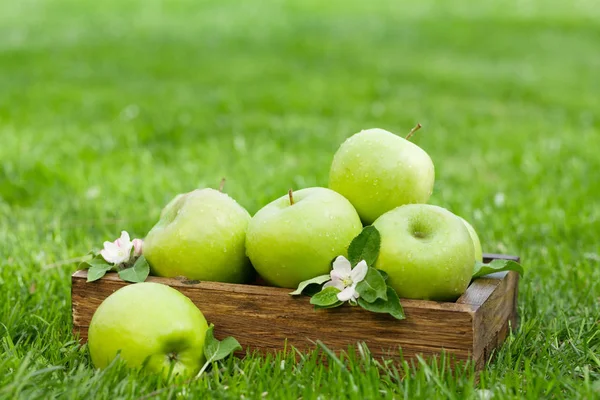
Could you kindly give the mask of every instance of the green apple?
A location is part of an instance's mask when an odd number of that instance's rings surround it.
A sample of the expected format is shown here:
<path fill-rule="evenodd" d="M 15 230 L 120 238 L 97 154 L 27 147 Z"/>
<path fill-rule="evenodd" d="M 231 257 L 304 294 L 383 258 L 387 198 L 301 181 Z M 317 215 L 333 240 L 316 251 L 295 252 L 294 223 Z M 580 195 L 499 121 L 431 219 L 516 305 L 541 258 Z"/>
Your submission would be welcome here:
<path fill-rule="evenodd" d="M 184 276 L 189 279 L 238 283 L 245 282 L 252 276 L 253 270 L 245 253 L 245 241 L 246 231 L 251 217 L 249 213 L 228 195 L 213 189 L 207 188 L 176 196 L 163 210 L 159 221 L 148 234 L 144 242 L 143 253 L 150 265 L 152 274 L 167 277 Z"/>
<path fill-rule="evenodd" d="M 331 166 L 329 178 L 329 187 L 347 198 L 353 205 L 364 223 L 369 224 L 386 212 L 404 204 L 417 203 L 426 203 L 431 196 L 434 182 L 434 165 L 428 154 L 414 143 L 382 129 L 368 129 L 360 132 L 347 139 L 336 152 Z"/>
<path fill-rule="evenodd" d="M 362 226 L 359 216 L 349 201 L 339 194 L 327 188 L 315 187 L 292 192 L 270 203 L 257 212 L 249 224 L 246 242 L 247 254 L 258 273 L 272 285 L 294 289 L 302 281 L 331 272 L 331 262 L 339 255 L 347 256 L 347 249 L 352 240 L 361 232 Z"/>
<path fill-rule="evenodd" d="M 460 217 L 463 222 L 466 226 L 469 232 L 471 238 L 473 242 L 475 251 L 475 260 L 479 262 L 483 262 L 483 256 L 481 243 L 478 235 L 473 226 L 463 218 L 461 217 Z"/>
<path fill-rule="evenodd" d="M 419 299 L 443 301 L 454 301 L 466 290 L 473 272 L 475 255 L 473 242 L 465 225 L 457 216 L 445 209 L 437 206 L 421 204 L 413 204 L 399 207 L 386 213 L 377 219 L 373 225 L 379 230 L 381 237 L 381 248 L 375 267 L 388 273 L 389 277 L 388 284 L 393 287 L 401 298 Z"/>
<path fill-rule="evenodd" d="M 172 367 L 172 373 L 184 376 L 193 376 L 198 372 L 204 361 L 204 342 L 208 325 L 201 311 L 187 297 L 171 287 L 157 283 L 145 282 L 126 286 L 113 293 L 104 300 L 94 314 L 88 332 L 88 346 L 93 364 L 98 368 L 105 368 L 120 351 L 120 356 L 130 368 L 143 366 L 150 372 L 168 374 Z"/>

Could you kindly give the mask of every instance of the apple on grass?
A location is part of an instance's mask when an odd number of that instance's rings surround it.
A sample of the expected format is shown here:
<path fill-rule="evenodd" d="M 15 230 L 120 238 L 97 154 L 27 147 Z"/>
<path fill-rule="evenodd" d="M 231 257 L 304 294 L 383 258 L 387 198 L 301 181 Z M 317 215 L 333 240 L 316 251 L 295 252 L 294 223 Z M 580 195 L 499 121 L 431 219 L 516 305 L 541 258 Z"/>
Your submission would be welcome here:
<path fill-rule="evenodd" d="M 331 166 L 329 178 L 329 187 L 344 196 L 351 202 L 366 225 L 370 224 L 384 213 L 404 204 L 417 203 L 426 203 L 431 196 L 434 182 L 434 165 L 428 154 L 416 144 L 383 129 L 368 129 L 360 132 L 347 139 L 336 152 Z"/>
<path fill-rule="evenodd" d="M 347 249 L 352 240 L 361 232 L 362 226 L 359 216 L 348 200 L 341 195 L 327 188 L 315 187 L 296 191 L 273 201 L 258 211 L 249 224 L 246 240 L 246 252 L 258 273 L 271 285 L 289 288 L 296 288 L 300 282 L 331 272 L 331 262 L 339 255 L 347 256 Z"/>
<path fill-rule="evenodd" d="M 169 286 L 150 282 L 145 282 L 126 286 L 118 290 L 105 299 L 93 315 L 88 332 L 88 345 L 93 364 L 98 368 L 105 368 L 120 352 L 120 356 L 128 366 L 134 368 L 144 365 L 146 370 L 167 375 L 173 369 L 171 373 L 186 376 L 193 376 L 199 371 L 204 361 L 204 342 L 208 325 L 201 311 L 184 295 Z"/>
<path fill-rule="evenodd" d="M 163 210 L 159 221 L 148 234 L 144 242 L 144 255 L 150 265 L 152 274 L 165 277 L 183 276 L 189 279 L 194 279 L 235 283 L 244 283 L 253 275 L 253 270 L 245 253 L 245 239 L 247 227 L 251 217 L 249 213 L 228 195 L 213 189 L 207 188 L 176 196 Z"/>
<path fill-rule="evenodd" d="M 472 277 L 475 257 L 474 245 L 467 228 L 460 218 L 444 208 L 423 204 L 413 204 L 399 207 L 382 215 L 372 224 L 379 230 L 381 237 L 381 248 L 375 267 L 384 271 L 389 275 L 388 284 L 393 287 L 401 298 L 447 301 L 454 301 L 464 293 Z"/>

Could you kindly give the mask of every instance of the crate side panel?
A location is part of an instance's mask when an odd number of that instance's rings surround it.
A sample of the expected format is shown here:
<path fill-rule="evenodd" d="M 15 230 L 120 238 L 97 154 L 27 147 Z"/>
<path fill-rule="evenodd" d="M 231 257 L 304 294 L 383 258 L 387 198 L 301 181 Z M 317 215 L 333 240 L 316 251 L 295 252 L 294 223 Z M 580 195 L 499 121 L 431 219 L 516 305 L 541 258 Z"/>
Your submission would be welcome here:
<path fill-rule="evenodd" d="M 468 306 L 449 303 L 421 302 L 410 300 L 402 301 L 408 318 L 400 322 L 389 316 L 368 312 L 356 307 L 341 307 L 337 309 L 314 311 L 307 297 L 292 298 L 285 290 L 270 288 L 261 294 L 260 287 L 253 288 L 253 295 L 239 291 L 236 284 L 229 291 L 227 284 L 211 285 L 180 285 L 175 287 L 186 295 L 202 310 L 208 320 L 215 324 L 217 337 L 234 335 L 244 347 L 261 351 L 283 350 L 285 343 L 301 350 L 314 348 L 314 341 L 319 340 L 335 350 L 342 350 L 360 341 L 365 341 L 375 356 L 383 356 L 401 346 L 406 357 L 411 357 L 416 354 L 433 355 L 445 349 L 460 359 L 467 359 L 473 351 L 473 311 Z M 94 311 L 106 297 L 128 283 L 115 279 L 105 279 L 92 283 L 86 283 L 84 276 L 73 276 L 73 316 L 74 330 L 83 340 L 87 340 L 87 329 Z"/>
<path fill-rule="evenodd" d="M 474 322 L 474 345 L 473 356 L 479 368 L 482 367 L 492 354 L 495 349 L 503 343 L 509 332 L 509 328 L 517 329 L 517 300 L 519 273 L 510 270 L 485 301 L 476 311 Z M 485 277 L 480 280 L 488 280 Z"/>

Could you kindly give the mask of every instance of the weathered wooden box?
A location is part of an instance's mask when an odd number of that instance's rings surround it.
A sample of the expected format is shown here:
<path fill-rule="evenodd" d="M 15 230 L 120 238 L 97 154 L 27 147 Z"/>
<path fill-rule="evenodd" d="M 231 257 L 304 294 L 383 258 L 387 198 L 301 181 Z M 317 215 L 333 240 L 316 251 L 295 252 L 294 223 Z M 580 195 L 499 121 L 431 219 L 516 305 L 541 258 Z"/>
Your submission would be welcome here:
<path fill-rule="evenodd" d="M 235 336 L 245 349 L 267 352 L 282 350 L 285 344 L 304 350 L 314 348 L 317 339 L 333 350 L 344 350 L 358 342 L 365 342 L 375 357 L 398 357 L 400 346 L 405 359 L 420 354 L 426 357 L 446 352 L 459 361 L 473 359 L 477 368 L 482 368 L 492 353 L 505 339 L 510 328 L 515 329 L 517 324 L 518 273 L 512 272 L 493 274 L 473 281 L 464 295 L 455 302 L 441 302 L 401 299 L 407 318 L 401 321 L 387 315 L 368 312 L 359 307 L 344 306 L 326 310 L 314 310 L 307 296 L 289 296 L 290 289 L 251 285 L 210 282 L 191 283 L 169 278 L 149 277 L 148 281 L 163 283 L 175 288 L 187 296 L 201 309 L 208 321 L 215 324 L 215 337 Z M 128 284 L 112 272 L 96 282 L 86 283 L 87 271 L 83 270 L 72 274 L 72 308 L 74 333 L 79 334 L 82 341 L 86 341 L 89 324 L 96 309 L 105 298 L 118 289 Z M 516 256 L 485 254 L 486 262 L 497 258 L 519 260 Z"/>

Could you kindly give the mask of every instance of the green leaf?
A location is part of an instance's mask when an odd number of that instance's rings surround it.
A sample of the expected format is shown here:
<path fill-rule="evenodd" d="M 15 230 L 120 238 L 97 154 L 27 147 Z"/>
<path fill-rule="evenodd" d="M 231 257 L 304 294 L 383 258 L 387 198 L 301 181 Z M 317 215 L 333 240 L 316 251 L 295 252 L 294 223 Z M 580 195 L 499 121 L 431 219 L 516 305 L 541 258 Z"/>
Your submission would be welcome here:
<path fill-rule="evenodd" d="M 87 282 L 92 282 L 100 279 L 109 271 L 113 268 L 113 265 L 106 263 L 100 263 L 92 261 L 81 264 L 87 264 L 88 271 L 87 276 Z"/>
<path fill-rule="evenodd" d="M 149 265 L 147 261 L 144 256 L 140 256 L 136 261 L 133 266 L 123 269 L 118 272 L 120 278 L 126 281 L 136 283 L 145 281 L 149 274 Z"/>
<path fill-rule="evenodd" d="M 338 288 L 331 286 L 326 288 L 325 288 L 313 296 L 311 298 L 310 303 L 314 305 L 318 308 L 331 308 L 336 307 L 342 304 L 342 302 L 338 300 L 337 295 L 340 291 Z"/>
<path fill-rule="evenodd" d="M 88 259 L 81 262 L 77 267 L 81 269 L 85 269 L 89 268 L 94 265 L 107 265 L 111 267 L 112 269 L 113 265 L 108 263 L 99 253 L 93 254 L 91 252 L 86 255 L 87 256 L 93 255 L 92 256 L 92 257 Z"/>
<path fill-rule="evenodd" d="M 352 266 L 354 266 L 364 259 L 368 266 L 372 267 L 377 259 L 379 253 L 381 241 L 379 231 L 373 226 L 368 226 L 363 229 L 359 235 L 354 238 L 348 248 L 348 256 Z"/>
<path fill-rule="evenodd" d="M 385 279 L 377 269 L 369 267 L 367 273 L 367 274 L 363 280 L 356 285 L 356 290 L 364 301 L 373 302 L 379 299 L 387 300 L 386 285 Z"/>
<path fill-rule="evenodd" d="M 237 350 L 242 350 L 242 347 L 236 339 L 232 337 L 228 337 L 221 341 L 215 339 L 213 334 L 214 326 L 215 325 L 211 324 L 205 335 L 204 351 L 207 359 L 206 363 L 216 362 L 225 358 Z"/>
<path fill-rule="evenodd" d="M 380 269 L 377 269 L 385 281 L 387 281 L 389 277 L 388 273 Z"/>
<path fill-rule="evenodd" d="M 331 279 L 329 274 L 318 276 L 317 277 L 307 280 L 304 281 L 299 284 L 297 289 L 295 291 L 288 293 L 291 295 L 300 295 L 309 285 L 316 284 L 322 284 Z"/>
<path fill-rule="evenodd" d="M 369 311 L 380 313 L 387 313 L 400 320 L 405 319 L 405 315 L 397 294 L 394 289 L 388 286 L 386 290 L 387 294 L 387 300 L 382 299 L 380 298 L 373 302 L 369 302 L 361 297 L 358 298 L 358 304 L 363 308 Z"/>
<path fill-rule="evenodd" d="M 522 266 L 518 263 L 514 261 L 510 260 L 495 259 L 488 264 L 485 264 L 477 261 L 474 269 L 473 278 L 478 278 L 492 273 L 504 271 L 515 271 L 522 275 L 524 274 L 524 270 Z"/>
<path fill-rule="evenodd" d="M 323 306 L 315 305 L 315 309 L 326 309 L 335 308 L 340 306 L 344 303 L 343 302 L 338 300 L 334 303 L 326 306 Z"/>

